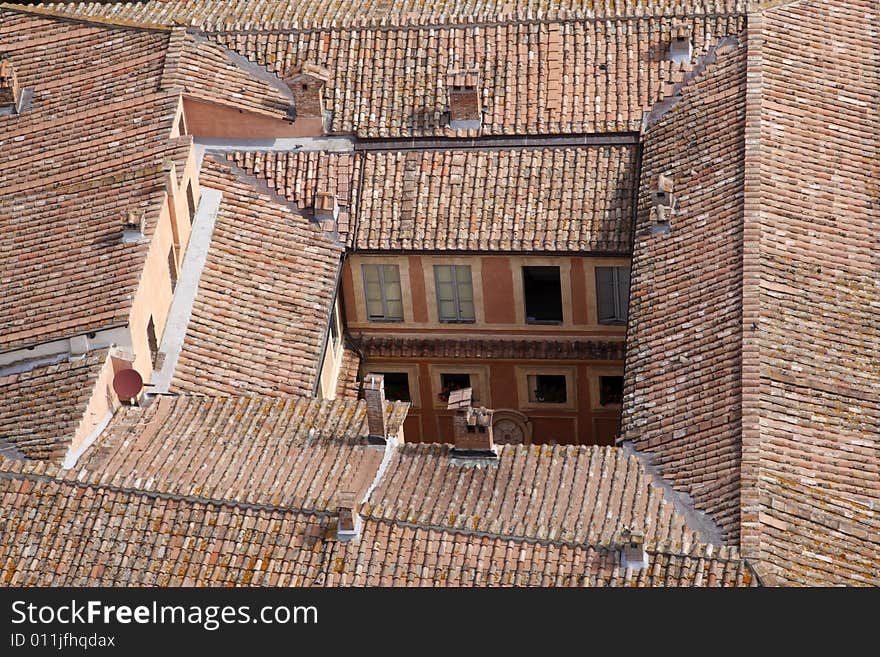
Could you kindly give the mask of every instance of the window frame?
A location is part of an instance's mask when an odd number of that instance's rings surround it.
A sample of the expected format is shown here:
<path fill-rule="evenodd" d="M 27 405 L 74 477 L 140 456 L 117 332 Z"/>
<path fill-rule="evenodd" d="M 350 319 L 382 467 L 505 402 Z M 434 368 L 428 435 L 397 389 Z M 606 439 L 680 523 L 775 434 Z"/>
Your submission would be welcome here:
<path fill-rule="evenodd" d="M 578 367 L 574 365 L 536 365 L 516 365 L 515 369 L 518 403 L 518 410 L 523 411 L 559 410 L 566 411 L 576 411 L 578 402 Z M 540 402 L 532 400 L 531 387 L 531 377 L 544 376 L 565 376 L 566 402 Z"/>
<path fill-rule="evenodd" d="M 473 271 L 470 265 L 454 264 L 432 264 L 434 276 L 435 290 L 435 298 L 437 310 L 437 318 L 439 323 L 476 323 L 476 302 L 473 281 Z M 440 287 L 440 268 L 449 268 L 451 272 L 453 296 L 452 301 L 456 317 L 443 317 L 441 311 L 441 301 L 447 300 L 441 300 Z M 471 293 L 472 317 L 462 317 L 461 303 L 459 287 L 460 283 L 458 269 L 467 269 Z"/>
<path fill-rule="evenodd" d="M 544 372 L 540 373 L 530 373 L 526 375 L 527 379 L 527 387 L 529 396 L 528 403 L 538 405 L 543 407 L 550 405 L 567 405 L 569 402 L 568 379 L 564 373 L 549 373 Z M 562 379 L 564 396 L 565 398 L 561 401 L 543 401 L 532 397 L 537 390 L 539 377 L 553 377 Z"/>
<path fill-rule="evenodd" d="M 624 265 L 597 265 L 594 269 L 596 303 L 597 323 L 606 326 L 624 326 L 628 323 L 629 300 L 630 285 L 621 286 L 620 269 L 630 270 L 628 278 L 631 282 L 631 267 Z M 600 270 L 611 269 L 611 283 L 614 315 L 610 318 L 603 318 L 600 300 Z M 623 298 L 624 293 L 626 297 L 626 303 L 624 304 Z M 621 311 L 625 304 L 626 312 Z"/>
<path fill-rule="evenodd" d="M 522 286 L 523 319 L 526 325 L 563 326 L 566 322 L 564 284 L 564 274 L 563 267 L 558 264 L 547 264 L 529 263 L 527 264 L 520 264 L 520 278 Z M 526 269 L 547 269 L 549 268 L 555 268 L 558 274 L 560 309 L 560 318 L 557 320 L 529 319 L 529 311 L 528 295 L 526 287 Z"/>
<path fill-rule="evenodd" d="M 400 267 L 397 263 L 371 263 L 365 262 L 361 264 L 361 273 L 363 281 L 364 302 L 366 318 L 368 322 L 404 322 L 405 316 L 403 298 L 403 288 Z M 392 267 L 397 270 L 397 284 L 400 289 L 400 297 L 399 301 L 401 310 L 400 317 L 393 317 L 389 316 L 388 305 L 388 298 L 386 284 L 385 270 Z M 374 267 L 378 273 L 378 281 L 381 298 L 383 316 L 373 316 L 370 311 L 370 302 L 371 302 L 368 285 L 367 267 Z"/>

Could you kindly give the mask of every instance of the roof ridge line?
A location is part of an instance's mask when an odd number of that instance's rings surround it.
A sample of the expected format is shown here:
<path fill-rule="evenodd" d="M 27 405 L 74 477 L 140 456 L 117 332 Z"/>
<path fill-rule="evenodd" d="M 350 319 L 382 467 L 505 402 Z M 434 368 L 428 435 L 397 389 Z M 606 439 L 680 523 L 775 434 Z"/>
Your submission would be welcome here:
<path fill-rule="evenodd" d="M 509 541 L 526 544 L 559 547 L 566 547 L 574 549 L 586 549 L 590 548 L 608 553 L 616 552 L 616 548 L 598 543 L 567 541 L 477 530 L 431 523 L 415 522 L 381 516 L 368 515 L 363 518 L 365 523 L 371 521 L 392 526 L 421 529 L 459 535 Z M 693 559 L 698 558 L 707 559 L 729 563 L 745 561 L 735 546 L 722 546 L 727 549 L 728 553 L 733 552 L 734 556 L 719 557 L 716 552 L 711 556 L 705 555 L 705 544 L 695 544 L 689 553 L 664 547 L 665 542 L 659 542 L 656 546 L 645 548 L 648 553 L 659 555 Z"/>
<path fill-rule="evenodd" d="M 523 25 L 539 25 L 633 21 L 670 18 L 691 19 L 733 18 L 748 15 L 747 2 L 741 2 L 740 8 L 727 11 L 691 11 L 680 15 L 668 10 L 646 13 L 626 12 L 615 15 L 596 15 L 595 11 L 577 13 L 577 10 L 568 10 L 565 16 L 554 16 L 529 17 L 524 13 L 528 10 L 506 15 L 501 14 L 491 19 L 466 21 L 467 16 L 461 13 L 430 17 L 434 19 L 423 23 L 415 22 L 392 24 L 392 20 L 404 17 L 399 14 L 381 18 L 367 18 L 347 19 L 320 25 L 311 25 L 299 27 L 281 26 L 278 20 L 273 21 L 270 27 L 243 28 L 229 27 L 207 30 L 203 27 L 207 20 L 196 26 L 210 34 L 226 35 L 299 34 L 307 33 L 356 31 L 397 32 L 413 30 L 431 30 L 505 27 Z M 227 20 L 226 25 L 247 24 L 252 20 Z"/>
<path fill-rule="evenodd" d="M 101 16 L 84 16 L 31 5 L 21 5 L 4 2 L 0 4 L 0 9 L 26 14 L 32 14 L 60 20 L 87 24 L 107 28 L 114 27 L 118 28 L 160 32 L 171 32 L 174 26 L 165 25 L 158 23 L 150 23 L 117 19 Z"/>
<path fill-rule="evenodd" d="M 87 489 L 108 491 L 157 499 L 181 501 L 218 507 L 232 507 L 252 511 L 262 511 L 288 513 L 296 513 L 321 517 L 331 517 L 335 515 L 330 511 L 296 507 L 292 507 L 236 500 L 225 500 L 194 495 L 184 495 L 175 493 L 84 481 L 71 477 L 61 477 L 48 474 L 41 474 L 7 471 L 0 471 L 0 480 L 25 480 L 46 483 L 57 483 Z"/>

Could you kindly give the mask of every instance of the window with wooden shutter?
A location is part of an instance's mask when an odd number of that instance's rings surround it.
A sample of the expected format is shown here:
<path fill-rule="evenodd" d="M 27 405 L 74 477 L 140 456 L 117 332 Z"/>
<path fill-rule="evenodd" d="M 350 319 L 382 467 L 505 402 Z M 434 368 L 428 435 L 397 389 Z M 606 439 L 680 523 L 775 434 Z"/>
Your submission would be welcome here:
<path fill-rule="evenodd" d="M 598 322 L 602 324 L 626 324 L 628 312 L 630 277 L 630 269 L 626 267 L 596 267 L 596 287 Z"/>

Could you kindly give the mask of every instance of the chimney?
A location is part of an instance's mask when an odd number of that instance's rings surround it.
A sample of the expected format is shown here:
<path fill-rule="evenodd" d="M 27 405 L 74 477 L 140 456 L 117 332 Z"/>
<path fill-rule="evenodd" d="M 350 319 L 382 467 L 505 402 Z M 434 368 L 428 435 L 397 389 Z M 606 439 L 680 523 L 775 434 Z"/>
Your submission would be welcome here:
<path fill-rule="evenodd" d="M 321 225 L 324 230 L 331 232 L 336 229 L 336 224 L 339 214 L 339 207 L 335 195 L 326 191 L 320 191 L 315 194 L 314 207 L 314 214 L 315 218 Z"/>
<path fill-rule="evenodd" d="M 479 72 L 475 70 L 451 71 L 447 76 L 448 103 L 449 113 L 449 127 L 454 130 L 480 130 L 482 119 L 479 82 Z"/>
<path fill-rule="evenodd" d="M 364 380 L 364 398 L 366 402 L 366 408 L 368 424 L 368 443 L 375 445 L 385 445 L 387 433 L 385 410 L 384 377 L 380 374 L 369 373 Z"/>
<path fill-rule="evenodd" d="M 674 210 L 675 204 L 675 198 L 673 194 L 674 186 L 674 181 L 670 173 L 658 175 L 657 185 L 652 194 L 652 203 L 655 208 L 664 207 L 670 211 Z"/>
<path fill-rule="evenodd" d="M 463 458 L 496 459 L 497 455 L 494 448 L 492 429 L 492 418 L 494 411 L 484 407 L 476 408 L 471 407 L 472 388 L 450 392 L 447 410 L 456 410 L 453 419 L 454 447 L 450 455 L 454 458 Z"/>
<path fill-rule="evenodd" d="M 323 96 L 323 89 L 330 79 L 332 73 L 327 69 L 314 64 L 306 63 L 290 77 L 284 80 L 294 98 L 294 104 L 289 114 L 298 118 L 319 118 L 323 120 L 325 111 Z"/>
<path fill-rule="evenodd" d="M 18 82 L 16 71 L 11 62 L 5 60 L 0 62 L 0 113 L 16 113 L 20 110 L 21 92 Z"/>
<path fill-rule="evenodd" d="M 692 57 L 693 51 L 692 43 L 690 38 L 691 32 L 690 26 L 682 22 L 678 22 L 673 25 L 671 33 L 671 39 L 668 54 L 668 58 L 674 63 L 679 65 L 690 63 Z"/>
<path fill-rule="evenodd" d="M 630 528 L 625 526 L 622 530 L 620 536 L 620 543 L 621 553 L 620 558 L 621 566 L 625 568 L 631 568 L 635 570 L 640 570 L 646 568 L 648 564 L 648 559 L 644 544 L 645 537 L 643 533 L 639 532 L 634 532 Z"/>
<path fill-rule="evenodd" d="M 343 542 L 347 542 L 358 536 L 360 527 L 360 520 L 356 503 L 356 494 L 353 492 L 346 491 L 338 493 L 336 497 L 337 513 L 337 527 L 336 536 L 339 541 Z"/>
<path fill-rule="evenodd" d="M 122 243 L 128 243 L 137 242 L 144 238 L 145 222 L 145 212 L 132 209 L 128 209 L 125 215 L 123 225 Z"/>

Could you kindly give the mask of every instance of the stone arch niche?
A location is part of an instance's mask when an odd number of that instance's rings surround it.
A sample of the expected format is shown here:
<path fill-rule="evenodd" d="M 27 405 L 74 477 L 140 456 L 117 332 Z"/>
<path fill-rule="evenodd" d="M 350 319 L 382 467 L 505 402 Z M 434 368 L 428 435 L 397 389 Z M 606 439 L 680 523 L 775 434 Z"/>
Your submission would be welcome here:
<path fill-rule="evenodd" d="M 531 444 L 532 436 L 532 424 L 526 415 L 514 410 L 506 409 L 495 410 L 492 423 L 493 431 L 493 440 L 495 444 L 526 445 Z"/>

